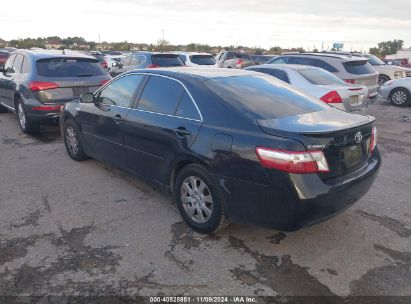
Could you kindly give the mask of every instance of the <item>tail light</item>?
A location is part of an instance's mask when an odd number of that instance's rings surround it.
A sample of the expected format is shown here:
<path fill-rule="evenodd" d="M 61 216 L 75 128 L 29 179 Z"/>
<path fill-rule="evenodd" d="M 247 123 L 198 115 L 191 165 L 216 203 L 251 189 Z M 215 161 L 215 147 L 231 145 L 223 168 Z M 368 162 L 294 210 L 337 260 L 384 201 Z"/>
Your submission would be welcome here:
<path fill-rule="evenodd" d="M 329 172 L 329 167 L 323 152 L 319 150 L 313 151 L 302 151 L 304 152 L 280 150 L 261 147 L 256 147 L 256 153 L 262 166 L 267 168 L 271 168 L 286 172 L 299 174 L 320 173 Z"/>
<path fill-rule="evenodd" d="M 240 68 L 242 67 L 243 61 L 241 58 L 237 60 L 237 68 L 241 69 Z"/>
<path fill-rule="evenodd" d="M 51 82 L 43 82 L 33 81 L 28 84 L 29 89 L 33 92 L 34 92 L 59 88 L 59 85 L 55 83 Z"/>
<path fill-rule="evenodd" d="M 160 66 L 155 64 L 149 64 L 151 65 L 147 66 L 147 68 L 157 68 Z"/>
<path fill-rule="evenodd" d="M 106 60 L 104 60 L 100 62 L 101 66 L 105 69 L 109 68 L 108 67 L 108 64 Z"/>
<path fill-rule="evenodd" d="M 105 80 L 100 81 L 100 86 L 102 86 L 109 82 L 111 80 L 107 79 L 103 79 Z"/>
<path fill-rule="evenodd" d="M 344 81 L 347 83 L 354 84 L 355 82 L 355 80 L 353 79 L 345 79 Z"/>
<path fill-rule="evenodd" d="M 377 128 L 374 126 L 372 129 L 371 137 L 370 142 L 370 146 L 369 148 L 370 154 L 373 152 L 377 144 L 378 135 L 377 132 Z"/>
<path fill-rule="evenodd" d="M 321 100 L 326 103 L 342 103 L 342 100 L 340 96 L 337 91 L 330 91 L 330 92 L 321 97 L 320 100 Z"/>

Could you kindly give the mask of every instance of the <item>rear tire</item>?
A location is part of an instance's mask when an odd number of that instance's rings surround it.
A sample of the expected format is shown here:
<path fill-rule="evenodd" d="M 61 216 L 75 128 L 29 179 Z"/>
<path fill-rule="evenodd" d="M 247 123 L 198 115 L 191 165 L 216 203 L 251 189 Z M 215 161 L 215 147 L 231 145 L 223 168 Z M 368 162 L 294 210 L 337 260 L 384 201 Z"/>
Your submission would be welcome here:
<path fill-rule="evenodd" d="M 392 104 L 396 106 L 402 106 L 411 101 L 411 95 L 409 91 L 407 89 L 403 88 L 396 88 L 391 92 L 389 96 L 389 100 L 391 103 Z"/>
<path fill-rule="evenodd" d="M 17 112 L 20 127 L 23 133 L 28 134 L 34 134 L 39 133 L 40 129 L 40 125 L 38 123 L 34 123 L 27 114 L 25 107 L 22 101 L 18 98 L 15 103 L 16 107 L 16 114 Z"/>
<path fill-rule="evenodd" d="M 83 145 L 79 131 L 75 124 L 69 119 L 64 122 L 63 127 L 63 138 L 67 152 L 72 159 L 78 161 L 82 161 L 88 159 L 88 158 L 84 151 Z"/>
<path fill-rule="evenodd" d="M 183 168 L 178 175 L 176 181 L 174 189 L 174 195 L 179 212 L 188 225 L 194 230 L 200 233 L 210 234 L 222 229 L 230 223 L 226 215 L 224 200 L 220 187 L 210 176 L 206 169 L 200 165 L 190 164 Z"/>

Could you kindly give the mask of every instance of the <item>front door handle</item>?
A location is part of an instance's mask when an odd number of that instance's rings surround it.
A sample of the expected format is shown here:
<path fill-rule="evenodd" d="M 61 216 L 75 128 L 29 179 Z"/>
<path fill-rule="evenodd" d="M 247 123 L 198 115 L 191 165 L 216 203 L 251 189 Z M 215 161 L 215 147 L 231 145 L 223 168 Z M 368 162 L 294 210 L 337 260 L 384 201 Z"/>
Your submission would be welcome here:
<path fill-rule="evenodd" d="M 182 137 L 191 135 L 191 132 L 183 127 L 178 127 L 180 128 L 176 128 L 172 130 L 178 135 Z"/>

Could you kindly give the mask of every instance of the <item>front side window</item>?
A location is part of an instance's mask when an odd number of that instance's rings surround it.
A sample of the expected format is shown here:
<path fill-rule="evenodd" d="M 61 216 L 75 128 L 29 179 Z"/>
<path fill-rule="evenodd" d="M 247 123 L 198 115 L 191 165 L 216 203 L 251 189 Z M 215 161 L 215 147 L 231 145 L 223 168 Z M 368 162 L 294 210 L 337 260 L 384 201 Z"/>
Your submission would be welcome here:
<path fill-rule="evenodd" d="M 13 65 L 13 69 L 15 73 L 21 73 L 22 69 L 23 59 L 24 59 L 22 55 L 18 54 L 17 53 L 16 58 Z"/>
<path fill-rule="evenodd" d="M 119 106 L 126 107 L 130 107 L 134 94 L 140 85 L 145 76 L 141 75 L 132 75 L 134 74 L 122 77 L 110 84 L 102 90 L 98 96 L 98 102 L 109 105 Z"/>
<path fill-rule="evenodd" d="M 175 115 L 176 108 L 182 96 L 184 89 L 177 81 L 168 78 L 157 76 L 151 76 L 146 85 L 141 96 L 138 106 L 138 109 L 152 112 L 171 115 Z"/>
<path fill-rule="evenodd" d="M 14 73 L 13 68 L 13 64 L 16 57 L 15 53 L 14 55 L 11 55 L 8 59 L 5 64 L 4 69 L 7 73 Z"/>

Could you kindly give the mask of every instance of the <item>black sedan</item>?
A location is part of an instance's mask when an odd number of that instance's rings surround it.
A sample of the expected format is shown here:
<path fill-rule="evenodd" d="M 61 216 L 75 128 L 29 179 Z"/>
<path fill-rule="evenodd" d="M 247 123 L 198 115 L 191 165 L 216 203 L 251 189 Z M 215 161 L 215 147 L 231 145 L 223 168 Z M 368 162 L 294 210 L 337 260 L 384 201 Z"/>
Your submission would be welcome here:
<path fill-rule="evenodd" d="M 191 228 L 203 233 L 213 233 L 231 221 L 287 231 L 292 231 L 328 218 L 344 210 L 367 193 L 374 181 L 381 163 L 380 156 L 376 145 L 377 135 L 373 117 L 348 114 L 301 93 L 272 77 L 251 71 L 219 69 L 173 68 L 172 69 L 136 70 L 122 74 L 93 94 L 83 94 L 80 100 L 67 103 L 60 119 L 67 151 L 73 160 L 85 160 L 88 156 L 111 164 L 169 189 L 173 195 L 182 216 Z"/>

